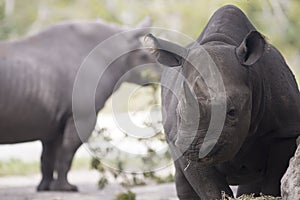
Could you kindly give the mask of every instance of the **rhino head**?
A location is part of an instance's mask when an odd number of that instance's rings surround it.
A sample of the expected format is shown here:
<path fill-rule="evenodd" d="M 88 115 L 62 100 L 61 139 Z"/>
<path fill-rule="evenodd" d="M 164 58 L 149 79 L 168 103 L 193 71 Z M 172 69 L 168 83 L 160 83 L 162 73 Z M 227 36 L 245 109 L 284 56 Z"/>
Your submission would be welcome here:
<path fill-rule="evenodd" d="M 141 38 L 148 34 L 151 29 L 152 21 L 151 23 L 151 19 L 148 15 L 133 28 L 126 27 L 122 27 L 121 32 L 125 32 L 124 36 L 120 37 L 120 42 L 112 48 L 125 48 L 124 47 L 131 50 L 124 54 L 118 59 L 124 64 L 125 62 L 125 68 L 127 72 L 123 75 L 122 80 L 128 82 L 140 85 L 148 85 L 153 82 L 157 82 L 160 78 L 161 68 L 156 64 L 155 59 L 149 52 L 146 48 L 144 48 L 140 39 Z M 123 47 L 121 46 L 118 44 L 123 44 Z"/>
<path fill-rule="evenodd" d="M 242 42 L 238 45 L 227 44 L 223 42 L 214 41 L 203 44 L 196 42 L 185 47 L 162 39 L 157 38 L 150 34 L 146 36 L 147 41 L 150 42 L 158 63 L 166 67 L 167 73 L 172 67 L 176 67 L 181 76 L 183 77 L 181 87 L 178 92 L 171 97 L 177 99 L 176 116 L 176 120 L 172 117 L 171 125 L 176 127 L 177 131 L 176 135 L 172 140 L 175 145 L 172 145 L 190 160 L 201 162 L 208 164 L 224 162 L 233 158 L 239 150 L 248 135 L 251 121 L 252 101 L 252 86 L 249 72 L 257 63 L 262 56 L 266 47 L 266 43 L 263 36 L 256 31 L 251 31 L 244 38 Z M 170 102 L 170 96 L 162 96 L 164 104 L 163 109 Z M 165 87 L 163 81 L 161 86 Z M 166 109 L 166 113 L 170 112 Z"/>

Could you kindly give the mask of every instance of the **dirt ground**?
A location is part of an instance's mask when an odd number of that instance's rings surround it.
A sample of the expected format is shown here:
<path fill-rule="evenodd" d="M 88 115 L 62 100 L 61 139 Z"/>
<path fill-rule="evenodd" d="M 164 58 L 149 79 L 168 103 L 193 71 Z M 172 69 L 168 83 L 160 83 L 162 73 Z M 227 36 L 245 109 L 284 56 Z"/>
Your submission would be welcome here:
<path fill-rule="evenodd" d="M 99 176 L 98 172 L 89 170 L 82 171 L 70 171 L 69 178 L 70 182 L 76 184 L 79 188 L 79 192 L 75 193 L 71 192 L 36 192 L 35 187 L 39 183 L 41 175 L 20 176 L 0 177 L 0 200 L 113 200 L 118 193 L 126 191 L 126 190 L 116 183 L 110 184 L 103 190 L 98 190 L 97 187 L 98 176 Z M 132 192 L 136 193 L 137 200 L 177 200 L 175 189 L 175 186 L 172 182 L 167 184 L 151 185 L 136 187 L 132 188 Z"/>

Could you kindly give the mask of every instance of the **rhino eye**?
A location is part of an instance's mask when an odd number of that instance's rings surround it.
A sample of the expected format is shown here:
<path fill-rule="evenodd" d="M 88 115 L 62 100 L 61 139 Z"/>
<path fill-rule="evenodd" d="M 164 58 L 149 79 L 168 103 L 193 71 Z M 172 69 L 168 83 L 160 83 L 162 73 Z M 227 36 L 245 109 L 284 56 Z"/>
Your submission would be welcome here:
<path fill-rule="evenodd" d="M 231 117 L 235 117 L 236 115 L 236 110 L 233 108 L 231 108 L 227 113 L 228 116 Z"/>

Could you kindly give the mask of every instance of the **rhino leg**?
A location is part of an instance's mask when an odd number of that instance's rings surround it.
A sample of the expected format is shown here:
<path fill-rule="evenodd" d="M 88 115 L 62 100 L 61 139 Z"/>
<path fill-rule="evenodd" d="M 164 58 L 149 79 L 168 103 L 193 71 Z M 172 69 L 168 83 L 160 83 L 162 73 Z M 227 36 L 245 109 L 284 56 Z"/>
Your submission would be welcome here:
<path fill-rule="evenodd" d="M 259 196 L 259 195 L 261 191 L 261 183 L 259 182 L 253 182 L 255 183 L 247 184 L 239 185 L 237 191 L 237 197 L 238 197 L 244 194 L 255 194 L 255 196 Z"/>
<path fill-rule="evenodd" d="M 178 160 L 174 162 L 174 163 L 176 171 L 175 172 L 175 179 L 177 195 L 180 200 L 192 200 L 199 199 L 199 197 L 190 184 L 186 178 L 182 170 L 179 165 Z"/>
<path fill-rule="evenodd" d="M 186 178 L 195 191 L 198 195 L 199 197 L 196 199 L 221 199 L 221 192 L 223 191 L 228 195 L 233 196 L 233 194 L 224 176 L 216 169 L 212 166 L 205 166 L 198 163 L 191 163 L 189 167 L 184 171 L 183 172 Z M 180 168 L 183 169 L 187 166 L 187 162 L 182 159 L 179 159 L 180 164 Z"/>
<path fill-rule="evenodd" d="M 66 125 L 65 131 L 63 135 L 63 138 L 61 146 L 57 154 L 57 159 L 55 165 L 55 166 L 57 173 L 57 179 L 52 182 L 50 186 L 50 190 L 55 191 L 78 191 L 77 187 L 76 186 L 69 183 L 67 177 L 68 172 L 70 169 L 73 158 L 75 153 L 82 143 L 76 131 L 75 125 L 74 124 L 73 119 L 69 119 Z"/>
<path fill-rule="evenodd" d="M 53 180 L 53 174 L 56 157 L 56 155 L 57 149 L 60 143 L 61 143 L 62 137 L 59 137 L 54 140 L 48 141 L 42 141 L 42 146 L 41 165 L 42 179 L 40 183 L 37 188 L 38 191 L 45 191 L 50 189 L 50 184 Z"/>
<path fill-rule="evenodd" d="M 287 139 L 278 139 L 278 141 L 274 141 L 271 146 L 270 149 L 268 161 L 267 165 L 268 167 L 266 170 L 266 174 L 262 182 L 262 186 L 261 191 L 263 194 L 267 194 L 275 196 L 280 196 L 280 181 L 281 179 L 288 167 L 290 158 L 292 157 L 296 149 L 296 138 L 289 138 Z"/>

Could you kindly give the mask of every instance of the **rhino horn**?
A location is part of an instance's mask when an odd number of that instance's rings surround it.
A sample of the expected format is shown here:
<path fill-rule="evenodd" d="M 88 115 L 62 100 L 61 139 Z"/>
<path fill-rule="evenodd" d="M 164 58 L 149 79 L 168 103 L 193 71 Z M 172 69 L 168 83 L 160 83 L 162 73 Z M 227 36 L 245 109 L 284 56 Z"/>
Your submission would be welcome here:
<path fill-rule="evenodd" d="M 186 82 L 184 82 L 183 85 L 184 95 L 185 103 L 184 107 L 183 116 L 182 116 L 184 121 L 187 122 L 191 123 L 193 122 L 197 122 L 197 121 L 199 117 L 199 105 L 197 100 L 192 92 L 190 88 Z"/>
<path fill-rule="evenodd" d="M 164 65 L 170 67 L 181 66 L 188 53 L 188 49 L 172 42 L 157 38 L 151 34 L 149 34 L 145 36 L 145 41 L 147 46 L 148 46 L 152 49 L 155 56 L 158 62 Z"/>

